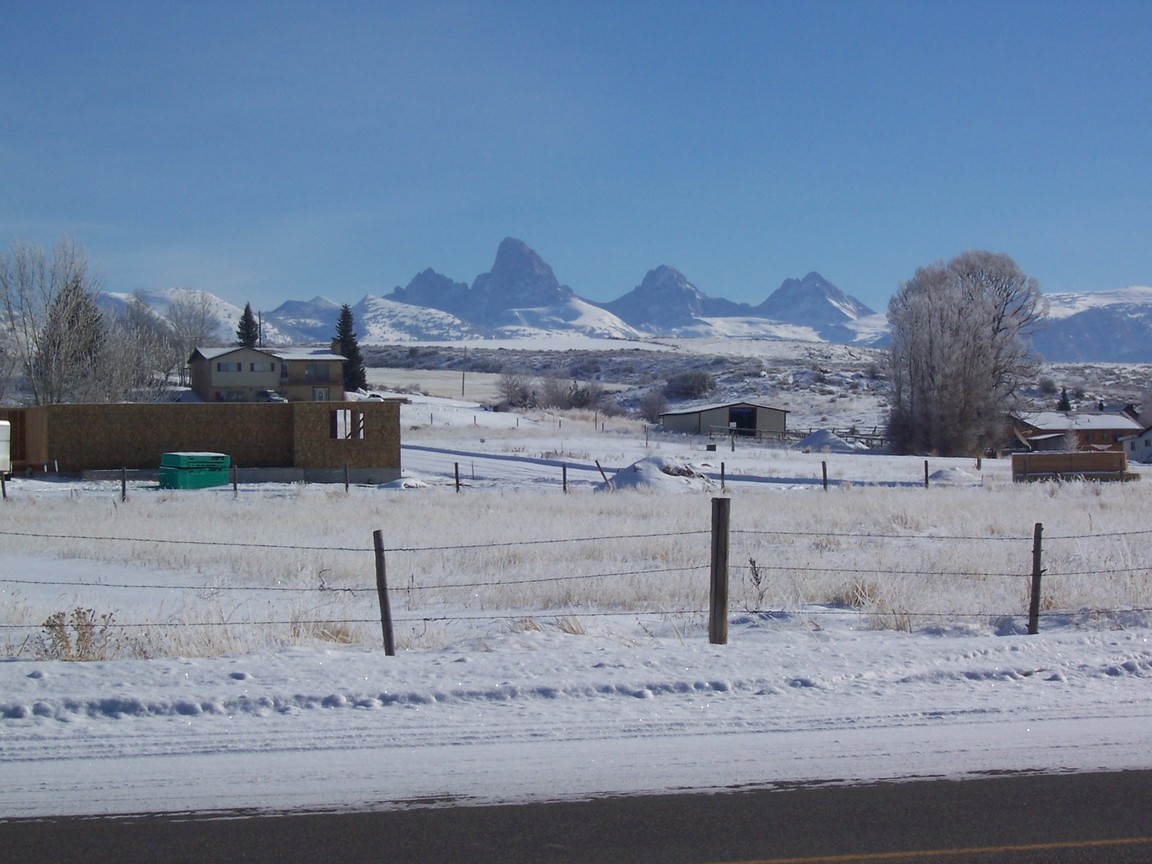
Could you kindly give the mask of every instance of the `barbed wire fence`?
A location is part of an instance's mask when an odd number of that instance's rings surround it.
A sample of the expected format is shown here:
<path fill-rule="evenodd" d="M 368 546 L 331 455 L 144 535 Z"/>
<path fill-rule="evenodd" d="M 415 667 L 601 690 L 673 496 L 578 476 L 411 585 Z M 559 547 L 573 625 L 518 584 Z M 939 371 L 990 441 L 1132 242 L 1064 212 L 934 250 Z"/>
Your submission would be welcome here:
<path fill-rule="evenodd" d="M 647 616 L 691 622 L 717 644 L 725 644 L 730 621 L 779 626 L 794 622 L 819 630 L 847 620 L 863 628 L 903 630 L 984 624 L 1001 633 L 1038 633 L 1044 616 L 1072 616 L 1089 623 L 1152 612 L 1152 565 L 1141 551 L 1152 530 L 1046 535 L 1038 522 L 1031 533 L 1008 535 L 799 531 L 729 525 L 730 498 L 713 498 L 711 530 L 640 532 L 450 544 L 388 545 L 379 530 L 364 546 L 296 544 L 0 530 L 0 537 L 17 537 L 43 544 L 159 544 L 175 547 L 212 547 L 240 554 L 275 553 L 349 556 L 352 580 L 330 580 L 323 567 L 316 570 L 311 584 L 223 584 L 219 580 L 178 582 L 159 580 L 44 580 L 0 572 L 0 585 L 11 591 L 51 586 L 87 596 L 120 591 L 160 591 L 210 599 L 244 597 L 243 604 L 212 619 L 176 612 L 155 620 L 120 621 L 117 611 L 96 613 L 99 602 L 52 614 L 43 622 L 0 622 L 10 652 L 84 660 L 81 642 L 100 641 L 110 650 L 116 633 L 130 649 L 149 634 L 228 631 L 238 634 L 216 643 L 241 644 L 251 630 L 285 631 L 281 641 L 375 641 L 368 634 L 378 625 L 387 654 L 395 651 L 394 628 L 484 624 L 523 629 L 542 629 L 540 618 L 569 633 L 582 633 L 581 619 Z"/>

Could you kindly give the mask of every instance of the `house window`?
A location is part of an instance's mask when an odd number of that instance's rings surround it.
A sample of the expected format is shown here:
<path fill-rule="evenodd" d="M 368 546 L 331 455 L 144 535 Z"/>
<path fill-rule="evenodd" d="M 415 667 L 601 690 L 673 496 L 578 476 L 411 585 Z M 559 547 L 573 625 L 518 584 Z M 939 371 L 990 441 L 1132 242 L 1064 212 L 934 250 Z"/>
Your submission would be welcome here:
<path fill-rule="evenodd" d="M 230 402 L 238 402 L 245 401 L 245 395 L 244 391 L 229 390 L 221 392 L 220 397 L 221 401 Z"/>
<path fill-rule="evenodd" d="M 250 370 L 253 372 L 273 372 L 275 369 L 275 362 L 254 362 L 250 364 Z"/>
<path fill-rule="evenodd" d="M 217 372 L 226 373 L 237 373 L 242 371 L 242 364 L 239 362 L 219 362 L 216 364 Z"/>
<path fill-rule="evenodd" d="M 342 409 L 331 412 L 331 433 L 333 438 L 341 440 L 362 440 L 364 436 L 364 415 L 359 411 L 351 409 Z"/>
<path fill-rule="evenodd" d="M 326 363 L 307 363 L 305 369 L 305 377 L 308 382 L 317 382 L 321 383 L 329 381 L 329 365 Z"/>

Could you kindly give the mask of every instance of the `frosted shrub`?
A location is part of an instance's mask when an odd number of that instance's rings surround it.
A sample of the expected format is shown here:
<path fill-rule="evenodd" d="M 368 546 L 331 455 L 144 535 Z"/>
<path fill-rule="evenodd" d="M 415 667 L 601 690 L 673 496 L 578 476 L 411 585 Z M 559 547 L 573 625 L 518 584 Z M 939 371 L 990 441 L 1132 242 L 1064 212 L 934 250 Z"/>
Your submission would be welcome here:
<path fill-rule="evenodd" d="M 69 613 L 57 612 L 49 616 L 42 625 L 42 633 L 36 638 L 34 651 L 37 658 L 70 661 L 84 661 L 103 660 L 115 653 L 118 646 L 118 638 L 112 613 L 104 613 L 98 616 L 94 610 L 77 607 Z"/>

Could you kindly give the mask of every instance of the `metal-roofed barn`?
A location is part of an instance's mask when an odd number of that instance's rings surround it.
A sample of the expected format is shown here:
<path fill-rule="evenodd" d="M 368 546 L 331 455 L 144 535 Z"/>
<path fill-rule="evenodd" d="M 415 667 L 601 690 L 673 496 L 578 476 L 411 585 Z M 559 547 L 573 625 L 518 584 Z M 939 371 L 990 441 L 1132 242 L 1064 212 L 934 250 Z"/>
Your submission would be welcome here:
<path fill-rule="evenodd" d="M 788 410 L 742 401 L 700 406 L 681 410 L 664 412 L 660 416 L 660 422 L 665 431 L 701 435 L 725 435 L 732 434 L 765 438 L 784 439 Z"/>

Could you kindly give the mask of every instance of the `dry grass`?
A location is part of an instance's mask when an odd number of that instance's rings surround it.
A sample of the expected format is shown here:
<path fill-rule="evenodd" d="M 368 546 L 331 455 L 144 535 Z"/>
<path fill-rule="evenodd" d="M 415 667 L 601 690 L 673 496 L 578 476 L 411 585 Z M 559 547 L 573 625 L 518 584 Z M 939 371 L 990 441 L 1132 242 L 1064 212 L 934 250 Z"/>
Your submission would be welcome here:
<path fill-rule="evenodd" d="M 3 652 L 68 658 L 245 653 L 301 644 L 378 644 L 379 632 L 371 533 L 383 528 L 398 645 L 423 648 L 504 631 L 538 629 L 540 613 L 552 614 L 561 633 L 588 634 L 578 610 L 670 614 L 690 628 L 703 625 L 708 596 L 709 496 L 476 490 L 463 495 L 436 489 L 399 493 L 302 486 L 254 491 L 235 499 L 228 493 L 137 493 L 121 504 L 115 491 L 13 497 L 3 505 L 6 533 L 0 536 L 0 553 L 110 563 L 118 568 L 108 581 L 140 586 L 120 593 L 95 584 L 66 589 L 0 585 Z M 787 493 L 759 490 L 732 492 L 731 609 L 785 609 L 813 617 L 824 604 L 856 609 L 871 626 L 906 629 L 952 620 L 987 621 L 1026 613 L 1033 522 L 1045 524 L 1045 610 L 1152 608 L 1146 515 L 1152 502 L 1152 483 L 999 485 L 982 488 L 887 489 L 863 488 Z M 58 611 L 108 609 L 88 617 Z"/>

